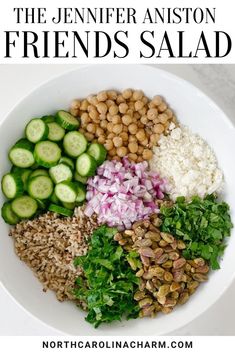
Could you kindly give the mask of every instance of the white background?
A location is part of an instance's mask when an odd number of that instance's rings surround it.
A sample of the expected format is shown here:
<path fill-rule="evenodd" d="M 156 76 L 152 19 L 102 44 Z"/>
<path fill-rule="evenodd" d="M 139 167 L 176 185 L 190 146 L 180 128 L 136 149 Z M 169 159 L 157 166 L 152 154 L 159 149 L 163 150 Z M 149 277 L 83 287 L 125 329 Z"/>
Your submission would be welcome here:
<path fill-rule="evenodd" d="M 167 70 L 178 75 L 188 80 L 197 86 L 212 98 L 225 112 L 235 123 L 235 65 L 161 65 L 160 68 Z M 1 110 L 0 119 L 25 95 L 29 93 L 31 89 L 56 75 L 78 67 L 77 65 L 0 65 L 0 90 Z M 233 283 L 227 291 L 216 304 L 200 317 L 181 329 L 171 333 L 173 335 L 235 335 L 235 283 Z M 46 326 L 37 320 L 33 318 L 22 309 L 12 300 L 0 285 L 0 335 L 54 335 L 59 334 L 54 330 Z M 2 233 L 0 236 L 6 236 Z"/>

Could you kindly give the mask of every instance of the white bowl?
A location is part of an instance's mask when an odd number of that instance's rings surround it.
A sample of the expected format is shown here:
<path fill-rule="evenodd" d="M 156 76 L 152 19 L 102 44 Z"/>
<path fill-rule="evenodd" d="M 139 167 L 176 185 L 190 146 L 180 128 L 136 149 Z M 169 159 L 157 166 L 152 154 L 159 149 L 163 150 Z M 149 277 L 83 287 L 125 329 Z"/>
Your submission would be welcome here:
<path fill-rule="evenodd" d="M 1 173 L 7 172 L 10 166 L 7 156 L 8 149 L 15 141 L 21 137 L 26 123 L 31 117 L 53 114 L 56 110 L 68 108 L 72 99 L 89 95 L 105 89 L 116 89 L 121 90 L 129 87 L 143 90 L 150 97 L 157 94 L 162 95 L 174 110 L 181 123 L 185 124 L 205 138 L 213 148 L 217 156 L 220 166 L 224 172 L 226 183 L 224 197 L 231 207 L 233 220 L 234 219 L 235 199 L 234 177 L 235 171 L 233 156 L 235 149 L 235 138 L 234 127 L 222 111 L 206 96 L 191 84 L 167 72 L 147 66 L 125 65 L 99 65 L 84 67 L 75 71 L 71 71 L 48 82 L 39 87 L 26 97 L 10 112 L 1 125 L 0 131 L 1 151 L 0 157 Z M 178 308 L 169 315 L 160 315 L 155 319 L 143 319 L 124 321 L 95 329 L 84 320 L 84 315 L 72 302 L 59 303 L 52 292 L 43 293 L 41 285 L 30 270 L 14 253 L 12 240 L 8 235 L 9 227 L 0 219 L 0 280 L 11 296 L 26 310 L 41 321 L 63 333 L 74 335 L 155 335 L 168 333 L 184 325 L 201 314 L 213 304 L 230 284 L 235 274 L 235 236 L 231 236 L 221 264 L 221 270 L 215 271 L 211 274 L 208 282 L 202 285 L 188 303 Z M 1 205 L 4 200 L 1 194 Z"/>

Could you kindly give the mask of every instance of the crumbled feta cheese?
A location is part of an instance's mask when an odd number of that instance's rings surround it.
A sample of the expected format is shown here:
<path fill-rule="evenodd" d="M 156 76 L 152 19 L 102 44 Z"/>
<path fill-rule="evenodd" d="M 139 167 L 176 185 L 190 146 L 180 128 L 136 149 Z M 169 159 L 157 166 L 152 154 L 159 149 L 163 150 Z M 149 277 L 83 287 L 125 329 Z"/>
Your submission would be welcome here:
<path fill-rule="evenodd" d="M 211 194 L 222 187 L 223 179 L 222 171 L 218 167 L 217 160 L 214 153 L 207 143 L 202 138 L 196 134 L 191 133 L 189 129 L 183 126 L 175 128 L 175 125 L 168 136 L 162 136 L 159 141 L 159 146 L 154 148 L 153 152 L 154 152 L 153 158 L 150 162 L 151 169 L 159 172 L 161 176 L 167 179 L 169 187 L 168 190 L 170 197 L 174 200 L 179 196 L 184 196 L 188 199 L 196 195 L 203 197 L 207 194 Z"/>

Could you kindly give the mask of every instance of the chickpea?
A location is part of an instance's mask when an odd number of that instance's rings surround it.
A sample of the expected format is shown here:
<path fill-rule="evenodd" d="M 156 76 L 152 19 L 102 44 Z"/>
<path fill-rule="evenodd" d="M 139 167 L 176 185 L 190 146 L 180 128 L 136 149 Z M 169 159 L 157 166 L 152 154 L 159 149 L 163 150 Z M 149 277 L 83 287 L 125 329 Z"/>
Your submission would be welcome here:
<path fill-rule="evenodd" d="M 147 122 L 146 127 L 151 128 L 155 125 L 154 124 L 152 121 L 148 121 L 148 124 Z"/>
<path fill-rule="evenodd" d="M 116 156 L 117 152 L 116 148 L 112 148 L 109 152 L 109 155 L 113 157 L 114 156 Z"/>
<path fill-rule="evenodd" d="M 112 118 L 112 122 L 114 125 L 122 123 L 121 122 L 121 117 L 118 115 L 114 115 Z"/>
<path fill-rule="evenodd" d="M 100 123 L 100 127 L 106 130 L 107 128 L 107 124 L 108 124 L 107 120 L 102 120 Z"/>
<path fill-rule="evenodd" d="M 136 134 L 136 138 L 140 141 L 146 140 L 145 139 L 146 137 L 144 129 L 140 129 Z"/>
<path fill-rule="evenodd" d="M 88 113 L 84 113 L 86 112 L 82 113 L 80 119 L 81 117 L 81 124 L 82 126 L 86 126 L 87 124 L 91 122 L 91 118 L 89 117 Z"/>
<path fill-rule="evenodd" d="M 119 136 L 121 137 L 124 142 L 128 141 L 129 136 L 128 136 L 127 132 L 121 132 Z"/>
<path fill-rule="evenodd" d="M 166 124 L 166 122 L 167 122 L 169 118 L 167 114 L 165 113 L 161 113 L 161 115 L 160 113 L 158 117 L 159 119 L 162 124 Z"/>
<path fill-rule="evenodd" d="M 138 162 L 136 163 L 140 163 L 143 162 L 143 159 L 141 155 L 139 156 L 138 156 L 136 161 Z"/>
<path fill-rule="evenodd" d="M 118 156 L 114 156 L 112 159 L 112 160 L 121 161 L 121 158 Z"/>
<path fill-rule="evenodd" d="M 158 110 L 156 108 L 152 108 L 147 111 L 147 116 L 149 120 L 153 120 L 158 117 Z"/>
<path fill-rule="evenodd" d="M 138 149 L 137 153 L 138 155 L 142 155 L 144 148 L 143 146 L 139 146 Z"/>
<path fill-rule="evenodd" d="M 157 124 L 155 125 L 154 125 L 153 129 L 154 133 L 160 134 L 163 133 L 164 129 L 164 126 L 161 124 Z"/>
<path fill-rule="evenodd" d="M 107 151 L 111 151 L 113 148 L 113 141 L 109 139 L 108 138 L 105 142 L 104 147 L 105 147 Z"/>
<path fill-rule="evenodd" d="M 140 118 L 140 122 L 145 125 L 148 123 L 148 119 L 146 115 L 145 115 Z"/>
<path fill-rule="evenodd" d="M 155 106 L 159 106 L 162 102 L 162 98 L 159 96 L 155 96 L 152 101 Z"/>
<path fill-rule="evenodd" d="M 129 132 L 134 135 L 137 133 L 138 128 L 136 124 L 134 123 L 133 123 L 129 125 L 128 128 Z"/>
<path fill-rule="evenodd" d="M 93 141 L 95 137 L 94 134 L 87 132 L 84 134 L 87 140 L 89 141 Z"/>
<path fill-rule="evenodd" d="M 169 109 L 166 109 L 164 113 L 168 115 L 168 118 L 172 118 L 173 114 L 172 110 L 168 108 Z"/>
<path fill-rule="evenodd" d="M 132 90 L 130 89 L 126 89 L 122 92 L 122 96 L 125 98 L 123 99 L 130 99 L 132 95 Z"/>
<path fill-rule="evenodd" d="M 135 110 L 137 111 L 141 110 L 144 106 L 144 105 L 143 101 L 139 100 L 137 100 L 134 105 L 135 106 Z"/>
<path fill-rule="evenodd" d="M 110 106 L 115 105 L 115 102 L 113 100 L 109 99 L 105 102 L 105 103 L 108 108 L 110 108 Z"/>
<path fill-rule="evenodd" d="M 99 103 L 98 103 L 96 107 L 99 113 L 102 114 L 106 114 L 108 109 L 108 108 L 105 103 L 101 102 Z"/>
<path fill-rule="evenodd" d="M 160 138 L 160 135 L 158 134 L 153 134 L 150 136 L 150 140 L 153 145 L 156 145 Z"/>
<path fill-rule="evenodd" d="M 107 92 L 106 91 L 102 91 L 97 94 L 97 98 L 98 102 L 103 102 L 107 100 L 108 99 Z"/>
<path fill-rule="evenodd" d="M 104 135 L 102 135 L 98 137 L 98 143 L 103 144 L 104 144 L 106 139 Z"/>
<path fill-rule="evenodd" d="M 116 100 L 118 94 L 117 93 L 115 90 L 109 90 L 107 93 L 109 99 L 112 100 Z"/>
<path fill-rule="evenodd" d="M 117 135 L 121 133 L 123 129 L 123 125 L 121 124 L 117 124 L 115 125 L 114 125 L 112 130 L 116 135 L 117 133 Z"/>
<path fill-rule="evenodd" d="M 138 144 L 135 142 L 130 142 L 128 145 L 129 151 L 132 153 L 136 153 L 138 150 Z"/>
<path fill-rule="evenodd" d="M 148 108 L 144 107 L 138 111 L 141 116 L 146 115 L 147 111 L 147 109 Z"/>
<path fill-rule="evenodd" d="M 123 157 L 126 156 L 128 151 L 126 147 L 122 146 L 123 147 L 118 147 L 117 150 L 117 154 L 119 157 Z"/>
<path fill-rule="evenodd" d="M 123 124 L 127 126 L 131 124 L 132 120 L 132 118 L 128 115 L 124 115 L 123 114 L 122 119 Z"/>
<path fill-rule="evenodd" d="M 88 107 L 89 103 L 88 103 L 87 99 L 86 99 L 82 101 L 80 105 L 80 110 L 86 111 Z"/>
<path fill-rule="evenodd" d="M 156 124 L 160 123 L 159 117 L 155 118 L 152 122 L 154 123 L 152 124 Z"/>
<path fill-rule="evenodd" d="M 129 153 L 128 156 L 129 159 L 133 161 L 136 161 L 138 157 L 137 154 L 133 153 Z"/>
<path fill-rule="evenodd" d="M 112 122 L 113 117 L 112 116 L 110 113 L 107 113 L 106 117 L 109 122 Z"/>
<path fill-rule="evenodd" d="M 91 123 L 90 122 L 87 126 L 87 131 L 90 133 L 94 134 L 96 132 L 96 128 L 95 124 Z"/>
<path fill-rule="evenodd" d="M 125 114 L 128 109 L 128 105 L 125 103 L 121 103 L 119 106 L 119 112 L 123 114 Z"/>
<path fill-rule="evenodd" d="M 98 104 L 98 100 L 96 96 L 92 96 L 90 100 L 90 104 L 91 104 L 95 106 Z"/>
<path fill-rule="evenodd" d="M 144 95 L 142 91 L 140 90 L 136 90 L 135 92 L 134 90 L 132 97 L 134 101 L 137 101 L 142 99 Z"/>
<path fill-rule="evenodd" d="M 165 102 L 162 102 L 158 107 L 158 111 L 160 112 L 164 112 L 167 108 L 167 106 Z"/>
<path fill-rule="evenodd" d="M 150 160 L 153 156 L 153 155 L 152 151 L 148 149 L 144 149 L 143 154 L 143 159 L 146 160 Z"/>
<path fill-rule="evenodd" d="M 122 138 L 118 136 L 115 136 L 113 139 L 113 143 L 115 147 L 121 147 L 123 144 Z"/>
<path fill-rule="evenodd" d="M 133 117 L 134 119 L 139 120 L 141 116 L 140 116 L 139 112 L 134 112 Z"/>
<path fill-rule="evenodd" d="M 143 96 L 142 101 L 144 104 L 144 105 L 148 103 L 149 101 L 149 99 L 145 96 Z"/>
<path fill-rule="evenodd" d="M 123 126 L 123 130 L 121 131 L 128 133 L 128 127 L 124 125 Z"/>
<path fill-rule="evenodd" d="M 154 109 L 157 107 L 155 105 L 151 100 L 148 104 L 148 108 L 150 109 Z"/>
<path fill-rule="evenodd" d="M 137 138 L 133 135 L 130 135 L 129 138 L 129 142 L 137 142 Z"/>
<path fill-rule="evenodd" d="M 134 102 L 129 102 L 129 109 L 133 110 L 133 113 L 135 109 L 135 105 Z"/>
<path fill-rule="evenodd" d="M 99 117 L 100 122 L 106 120 L 107 116 L 104 114 L 100 114 Z"/>
<path fill-rule="evenodd" d="M 89 112 L 89 116 L 90 116 L 92 120 L 96 120 L 97 122 L 97 119 L 99 123 L 99 112 L 98 114 L 97 110 L 93 110 Z"/>
<path fill-rule="evenodd" d="M 76 99 L 72 101 L 71 105 L 71 109 L 79 110 L 80 108 L 81 103 L 80 100 Z"/>
<path fill-rule="evenodd" d="M 98 126 L 96 129 L 96 136 L 98 137 L 104 135 L 104 130 L 100 127 Z"/>
<path fill-rule="evenodd" d="M 118 114 L 119 110 L 117 105 L 111 105 L 109 108 L 109 112 L 111 116 L 113 116 L 117 114 Z"/>
<path fill-rule="evenodd" d="M 113 128 L 114 126 L 110 121 L 107 125 L 107 129 L 109 132 L 113 132 Z"/>
<path fill-rule="evenodd" d="M 121 94 L 117 96 L 116 101 L 116 102 L 118 105 L 122 103 L 125 103 L 125 99 L 124 98 Z"/>
<path fill-rule="evenodd" d="M 96 108 L 94 105 L 90 104 L 89 103 L 87 110 L 89 114 L 92 110 L 93 111 L 97 109 Z"/>
<path fill-rule="evenodd" d="M 75 117 L 79 116 L 79 109 L 71 108 L 70 109 L 70 114 L 74 116 Z"/>
<path fill-rule="evenodd" d="M 129 109 L 126 111 L 126 115 L 128 115 L 132 117 L 133 117 L 134 112 L 133 109 Z"/>
<path fill-rule="evenodd" d="M 115 136 L 116 135 L 112 132 L 108 134 L 107 137 L 109 139 L 113 140 L 113 139 Z"/>
<path fill-rule="evenodd" d="M 142 146 L 146 146 L 150 143 L 149 142 L 148 138 L 145 138 L 144 140 L 140 142 Z"/>

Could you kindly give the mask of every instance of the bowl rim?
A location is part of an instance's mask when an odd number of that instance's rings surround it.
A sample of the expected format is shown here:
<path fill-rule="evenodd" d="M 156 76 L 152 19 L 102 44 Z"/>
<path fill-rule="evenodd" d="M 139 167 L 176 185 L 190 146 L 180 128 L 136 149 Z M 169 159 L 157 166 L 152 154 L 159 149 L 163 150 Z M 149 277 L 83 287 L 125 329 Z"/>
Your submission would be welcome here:
<path fill-rule="evenodd" d="M 136 69 L 145 67 L 145 70 L 154 71 L 179 82 L 195 90 L 198 95 L 206 99 L 210 105 L 220 113 L 222 119 L 230 128 L 234 134 L 235 138 L 235 126 L 232 121 L 214 100 L 198 87 L 189 81 L 178 76 L 178 75 L 161 68 L 146 64 L 77 64 L 79 66 L 54 75 L 50 78 L 42 81 L 41 83 L 30 90 L 19 99 L 15 103 L 10 110 L 6 112 L 0 123 L 0 128 L 14 111 L 26 98 L 30 98 L 35 92 L 43 87 L 56 81 L 64 76 L 72 74 L 74 72 L 81 72 L 81 71 L 96 67 L 103 69 L 108 66 L 118 66 L 118 68 L 127 67 L 131 67 L 131 69 Z M 216 302 L 220 299 L 232 284 L 235 278 L 235 271 L 231 274 L 227 282 L 220 290 L 216 298 L 211 301 L 199 312 L 192 317 L 188 317 L 183 324 L 181 322 L 175 323 L 175 327 L 169 331 L 163 331 L 159 330 L 158 336 L 165 335 L 171 335 L 172 332 L 184 327 L 198 318 L 207 311 L 214 306 Z M 31 312 L 19 302 L 10 289 L 9 290 L 0 277 L 0 284 L 3 289 L 19 307 L 32 318 L 39 322 L 47 328 L 61 335 L 67 335 L 72 336 L 70 332 L 63 331 L 46 322 Z M 100 333 L 96 333 L 89 336 L 100 336 Z M 126 336 L 122 334 L 112 335 L 115 336 Z M 77 334 L 77 336 L 83 336 L 81 335 Z M 105 337 L 105 334 L 101 335 Z M 133 335 L 134 336 L 139 334 Z"/>

